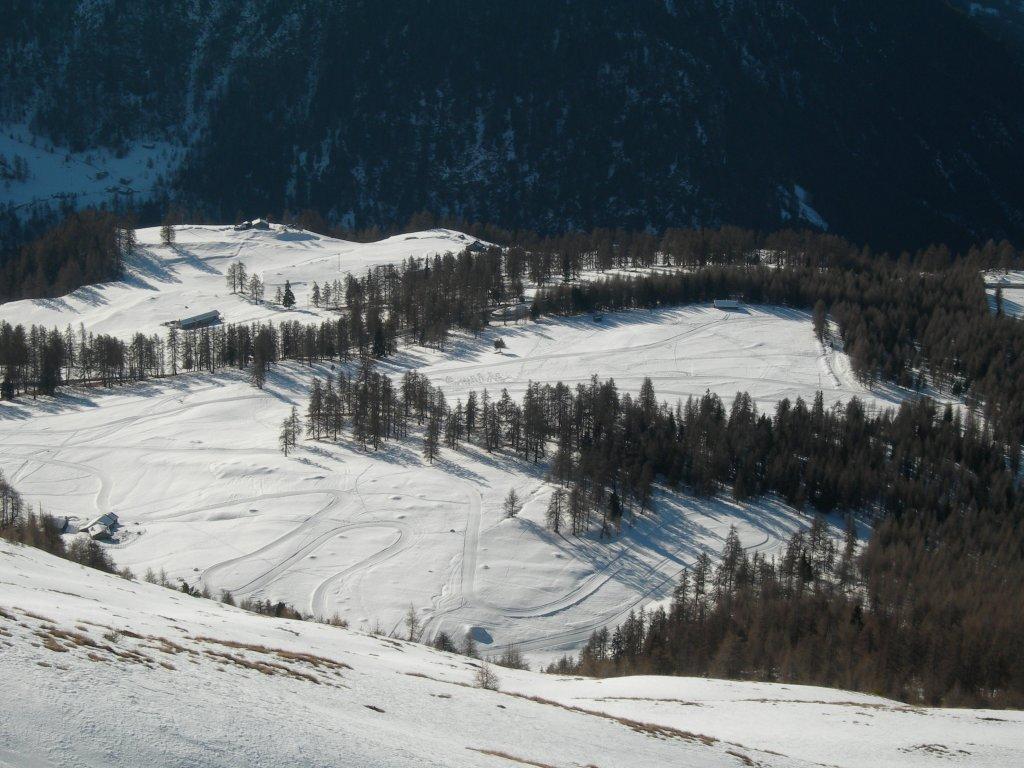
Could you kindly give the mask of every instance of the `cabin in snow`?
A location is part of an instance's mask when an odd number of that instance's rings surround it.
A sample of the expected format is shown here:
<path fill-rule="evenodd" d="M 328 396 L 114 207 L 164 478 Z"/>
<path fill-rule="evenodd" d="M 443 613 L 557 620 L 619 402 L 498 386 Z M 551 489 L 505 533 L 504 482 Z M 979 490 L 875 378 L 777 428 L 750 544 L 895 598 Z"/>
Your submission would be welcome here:
<path fill-rule="evenodd" d="M 203 313 L 169 322 L 166 325 L 184 330 L 189 330 L 217 324 L 221 322 L 221 317 L 218 310 L 212 310 Z"/>
<path fill-rule="evenodd" d="M 740 308 L 740 302 L 735 299 L 716 299 L 714 302 L 714 307 L 721 310 L 735 310 Z"/>
<path fill-rule="evenodd" d="M 111 538 L 113 531 L 118 526 L 118 517 L 115 513 L 109 512 L 101 515 L 84 526 L 80 530 L 86 533 L 91 539 Z"/>
<path fill-rule="evenodd" d="M 261 218 L 257 218 L 250 221 L 243 221 L 233 226 L 234 231 L 244 231 L 252 229 L 263 230 L 269 230 L 270 226 L 269 222 Z"/>

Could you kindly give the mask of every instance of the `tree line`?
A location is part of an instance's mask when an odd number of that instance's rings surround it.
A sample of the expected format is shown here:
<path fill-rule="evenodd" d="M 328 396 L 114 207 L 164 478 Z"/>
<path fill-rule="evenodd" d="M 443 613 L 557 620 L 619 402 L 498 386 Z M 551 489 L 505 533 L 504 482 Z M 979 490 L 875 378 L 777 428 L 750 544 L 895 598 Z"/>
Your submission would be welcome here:
<path fill-rule="evenodd" d="M 751 303 L 764 303 L 810 310 L 818 335 L 829 343 L 842 344 L 858 377 L 867 383 L 892 383 L 916 390 L 933 387 L 981 408 L 989 424 L 1010 451 L 1024 440 L 1024 330 L 1024 323 L 991 310 L 981 274 L 983 268 L 1020 264 L 1020 255 L 1006 244 L 989 244 L 958 258 L 942 247 L 892 259 L 857 250 L 840 239 L 822 235 L 786 238 L 781 235 L 763 240 L 759 248 L 748 252 L 749 242 L 732 252 L 715 253 L 712 266 L 704 266 L 703 248 L 688 247 L 662 255 L 684 270 L 663 274 L 617 275 L 594 281 L 582 281 L 546 286 L 537 293 L 531 313 L 535 316 L 665 306 L 737 297 Z M 839 333 L 833 336 L 827 318 L 835 320 Z"/>
<path fill-rule="evenodd" d="M 135 233 L 130 219 L 113 212 L 87 210 L 70 213 L 60 222 L 22 245 L 0 248 L 0 302 L 25 298 L 41 298 L 65 295 L 87 284 L 111 281 L 121 276 L 126 256 L 135 248 Z"/>
<path fill-rule="evenodd" d="M 795 533 L 779 558 L 744 551 L 732 529 L 716 565 L 705 552 L 679 580 L 669 607 L 632 613 L 617 628 L 596 630 L 577 658 L 565 657 L 548 668 L 550 672 L 593 675 L 676 674 L 830 686 L 874 693 L 910 703 L 937 706 L 1017 708 L 1024 705 L 1024 663 L 1019 649 L 1024 623 L 1024 564 L 1020 555 L 1021 519 L 975 510 L 941 520 L 923 510 L 920 515 L 883 519 L 858 555 L 850 525 L 842 547 L 835 546 L 819 517 L 808 531 Z"/>
<path fill-rule="evenodd" d="M 547 525 L 555 534 L 612 536 L 637 515 L 650 514 L 656 484 L 703 496 L 728 495 L 742 502 L 773 494 L 798 509 L 846 513 L 848 524 L 844 544 L 838 548 L 820 516 L 807 532 L 796 533 L 779 559 L 745 553 L 732 531 L 717 567 L 705 552 L 677 588 L 672 609 L 636 614 L 611 632 L 599 630 L 578 659 L 564 659 L 553 671 L 592 674 L 697 674 L 840 686 L 928 704 L 1017 707 L 1024 699 L 1024 658 L 1018 653 L 1024 622 L 1024 502 L 1005 452 L 974 414 L 921 397 L 892 409 L 870 410 L 857 399 L 825 409 L 821 392 L 811 402 L 782 400 L 769 413 L 761 413 L 747 393 L 738 393 L 728 408 L 712 392 L 671 406 L 658 400 L 648 379 L 635 397 L 595 378 L 578 386 L 530 384 L 522 400 L 473 392 L 453 404 L 421 374 L 408 371 L 396 386 L 365 358 L 357 373 L 314 381 L 306 413 L 306 433 L 313 439 L 350 439 L 371 450 L 418 429 L 425 459 L 434 460 L 441 449 L 458 450 L 464 440 L 483 450 L 509 452 L 524 461 L 545 461 L 553 488 L 546 514 Z M 858 552 L 851 515 L 864 515 L 876 525 L 868 545 Z M 517 514 L 515 489 L 505 500 L 506 515 Z"/>
<path fill-rule="evenodd" d="M 520 304 L 527 281 L 540 287 L 529 309 L 530 316 L 670 305 L 737 296 L 751 303 L 770 303 L 810 310 L 821 338 L 844 346 L 859 377 L 868 382 L 889 382 L 912 388 L 935 387 L 980 405 L 1005 445 L 1019 445 L 1024 435 L 1024 380 L 1024 325 L 990 310 L 980 274 L 981 269 L 1020 265 L 1020 254 L 1006 243 L 989 243 L 959 256 L 940 246 L 893 258 L 858 248 L 837 237 L 812 233 L 782 232 L 766 235 L 726 226 L 716 230 L 668 230 L 661 236 L 610 229 L 545 238 L 528 232 L 496 233 L 516 240 L 512 247 L 471 249 L 369 270 L 365 275 L 333 282 L 317 302 L 340 312 L 335 326 L 303 328 L 303 360 L 343 357 L 348 347 L 382 357 L 394 351 L 401 341 L 444 347 L 453 329 L 478 332 L 493 320 L 495 307 Z M 236 262 L 225 275 L 230 288 L 261 301 L 263 287 Z M 142 365 L 112 377 L 119 381 L 153 373 L 162 364 L 176 372 L 177 364 L 166 355 L 148 372 Z M 182 365 L 188 371 L 196 354 L 203 355 L 207 368 L 224 364 L 185 343 Z M 113 255 L 131 247 L 108 221 Z M 604 279 L 580 279 L 584 274 L 612 269 L 619 272 Z M 226 329 L 223 342 L 211 331 L 211 346 L 232 346 Z M 280 304 L 295 298 L 285 289 Z M 646 270 L 645 274 L 622 273 L 633 268 Z M 829 317 L 839 329 L 833 339 Z M 279 359 L 293 358 L 292 352 L 280 352 Z M 23 346 L 15 356 L 24 365 Z M 205 335 L 199 335 L 199 347 L 206 347 Z M 252 360 L 242 345 L 241 359 Z"/>
<path fill-rule="evenodd" d="M 821 512 L 863 512 L 896 519 L 928 513 L 940 521 L 980 508 L 1010 519 L 1021 512 L 1019 483 L 1002 447 L 973 412 L 923 398 L 903 402 L 897 409 L 868 409 L 858 398 L 826 408 L 820 391 L 808 402 L 784 399 L 769 412 L 760 412 L 748 393 L 738 393 L 728 408 L 714 392 L 671 405 L 658 401 L 651 380 L 645 379 L 638 394 L 620 393 L 612 379 L 575 385 L 530 383 L 519 403 L 504 389 L 498 396 L 474 391 L 453 403 L 422 374 L 408 370 L 398 384 L 374 368 L 373 359 L 366 355 L 351 376 L 345 370 L 313 381 L 305 416 L 306 434 L 314 439 L 350 439 L 374 451 L 386 441 L 406 439 L 412 425 L 421 430 L 424 456 L 432 462 L 443 448 L 456 450 L 466 441 L 488 452 L 505 451 L 531 462 L 546 461 L 550 478 L 565 490 L 555 493 L 547 520 L 557 533 L 566 522 L 572 534 L 580 534 L 599 521 L 602 533 L 610 535 L 624 518 L 649 511 L 655 482 L 708 496 L 726 492 L 740 502 L 773 493 L 795 508 L 810 506 Z"/>

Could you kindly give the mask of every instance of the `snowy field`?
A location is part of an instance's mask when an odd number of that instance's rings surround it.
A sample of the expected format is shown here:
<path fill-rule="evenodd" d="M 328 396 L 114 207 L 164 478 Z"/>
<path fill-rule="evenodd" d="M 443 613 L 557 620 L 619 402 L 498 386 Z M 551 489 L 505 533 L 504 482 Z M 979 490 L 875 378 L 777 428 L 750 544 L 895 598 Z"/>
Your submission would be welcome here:
<path fill-rule="evenodd" d="M 162 588 L 92 571 L 32 549 L 0 542 L 0 679 L 4 680 L 4 727 L 0 729 L 0 768 L 177 766 L 244 767 L 253 766 L 429 766 L 498 768 L 519 765 L 564 768 L 575 766 L 705 766 L 709 768 L 833 766 L 839 768 L 923 768 L 953 765 L 992 768 L 1024 762 L 1024 713 L 1012 711 L 913 708 L 869 695 L 811 687 L 656 677 L 586 680 L 496 668 L 498 691 L 475 688 L 476 662 L 411 644 L 321 625 L 258 616 Z"/>
<path fill-rule="evenodd" d="M 717 554 L 731 525 L 736 525 L 745 547 L 773 553 L 807 519 L 773 500 L 741 505 L 660 492 L 653 515 L 626 525 L 613 542 L 553 535 L 542 524 L 551 489 L 539 466 L 465 446 L 430 466 L 421 459 L 418 438 L 374 452 L 307 440 L 287 459 L 277 449 L 278 427 L 293 405 L 304 410 L 310 380 L 331 370 L 288 363 L 273 369 L 265 391 L 254 389 L 239 371 L 181 376 L 114 390 L 73 390 L 55 400 L 0 402 L 0 468 L 30 502 L 83 523 L 102 512 L 116 512 L 123 524 L 110 554 L 140 574 L 150 568 L 241 597 L 280 599 L 321 617 L 340 616 L 358 628 L 394 631 L 411 604 L 422 614 L 428 637 L 442 630 L 458 636 L 470 630 L 484 649 L 495 650 L 515 642 L 536 662 L 579 648 L 594 628 L 616 623 L 632 609 L 666 598 L 680 573 L 704 550 Z M 829 404 L 855 395 L 886 406 L 890 396 L 867 391 L 850 375 L 848 358 L 816 341 L 807 314 L 763 306 L 728 312 L 699 306 L 606 314 L 600 323 L 588 316 L 495 327 L 477 337 L 456 335 L 444 351 L 405 346 L 380 366 L 395 377 L 410 369 L 422 370 L 453 402 L 472 389 L 520 395 L 529 381 L 583 383 L 593 375 L 614 378 L 621 391 L 637 392 L 644 376 L 653 378 L 658 397 L 670 401 L 712 390 L 728 401 L 744 389 L 765 409 L 784 397 L 810 397 L 821 387 Z M 161 321 L 193 311 L 219 307 L 229 321 L 314 315 L 309 308 L 286 313 L 228 294 L 222 272 L 237 257 L 266 275 L 287 274 L 301 287 L 352 270 L 463 247 L 471 238 L 441 229 L 360 245 L 282 229 L 239 232 L 223 227 L 179 227 L 177 249 L 155 245 L 156 230 L 141 230 L 139 240 L 148 246 L 126 280 L 83 289 L 61 299 L 0 305 L 0 317 L 14 322 L 85 323 L 87 329 L 126 335 L 137 328 L 155 332 Z M 500 504 L 512 486 L 526 502 L 519 519 L 505 520 Z M 496 354 L 492 342 L 500 335 L 508 347 Z"/>
<path fill-rule="evenodd" d="M 883 406 L 896 403 L 892 395 L 869 391 L 855 379 L 846 355 L 823 347 L 813 335 L 810 317 L 806 312 L 767 306 L 750 306 L 726 312 L 707 305 L 693 305 L 679 308 L 605 313 L 599 323 L 588 315 L 569 318 L 542 318 L 540 323 L 494 325 L 482 341 L 458 340 L 442 359 L 408 350 L 402 364 L 418 366 L 451 399 L 484 387 L 497 392 L 506 387 L 513 396 L 521 396 L 529 381 L 587 383 L 592 375 L 614 379 L 621 390 L 636 393 L 645 377 L 650 377 L 660 400 L 674 401 L 715 391 L 728 403 L 737 392 L 746 391 L 763 406 L 799 396 L 809 400 L 820 389 L 829 404 L 856 396 Z M 490 341 L 499 336 L 508 347 L 496 354 Z"/>
<path fill-rule="evenodd" d="M 182 378 L 114 393 L 73 395 L 58 405 L 0 404 L 0 468 L 29 501 L 81 521 L 110 510 L 121 516 L 121 542 L 111 547 L 115 560 L 138 571 L 164 568 L 170 576 L 247 597 L 283 600 L 321 617 L 339 615 L 358 628 L 396 631 L 410 603 L 422 614 L 429 636 L 442 629 L 458 637 L 471 630 L 485 650 L 516 642 L 536 659 L 579 647 L 594 628 L 617 622 L 632 608 L 667 597 L 680 571 L 706 548 L 717 554 L 731 525 L 737 525 L 745 547 L 772 551 L 806 520 L 782 504 L 735 505 L 725 501 L 704 501 L 668 493 L 659 496 L 656 515 L 626 526 L 613 542 L 553 535 L 542 526 L 550 489 L 539 466 L 465 447 L 428 466 L 420 457 L 418 440 L 391 445 L 374 455 L 350 446 L 306 441 L 287 459 L 276 448 L 277 427 L 293 403 L 302 406 L 311 370 L 286 364 L 272 374 L 264 391 L 256 390 L 239 374 Z M 500 504 L 511 486 L 526 500 L 518 519 L 504 519 Z"/>

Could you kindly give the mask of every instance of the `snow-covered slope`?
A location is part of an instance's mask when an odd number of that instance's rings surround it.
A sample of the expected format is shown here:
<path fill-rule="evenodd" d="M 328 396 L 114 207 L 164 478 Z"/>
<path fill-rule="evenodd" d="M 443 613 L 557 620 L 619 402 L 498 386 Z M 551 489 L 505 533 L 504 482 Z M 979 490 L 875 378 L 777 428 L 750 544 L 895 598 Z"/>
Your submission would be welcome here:
<path fill-rule="evenodd" d="M 313 282 L 334 282 L 349 273 L 361 274 L 371 267 L 449 252 L 458 252 L 477 241 L 460 232 L 442 229 L 405 234 L 366 244 L 339 240 L 275 224 L 270 229 L 235 231 L 231 226 L 176 226 L 174 246 L 164 246 L 160 239 L 160 227 L 137 230 L 138 250 L 127 265 L 127 275 L 120 281 L 84 287 L 66 296 L 49 300 L 24 300 L 0 305 L 0 318 L 15 323 L 59 326 L 84 324 L 88 330 L 125 336 L 141 331 L 148 334 L 164 331 L 162 323 L 212 310 L 219 310 L 225 323 L 246 322 L 284 316 L 283 310 L 269 302 L 278 287 L 290 280 L 298 303 L 286 317 L 307 322 L 337 315 L 315 309 L 309 300 Z M 249 274 L 259 274 L 265 285 L 266 302 L 257 304 L 229 289 L 225 276 L 229 264 L 240 260 Z"/>
<path fill-rule="evenodd" d="M 27 215 L 45 208 L 55 208 L 60 205 L 79 207 L 107 204 L 139 204 L 149 199 L 161 181 L 178 166 L 184 154 L 183 148 L 164 141 L 137 141 L 121 154 L 99 146 L 86 151 L 75 151 L 34 134 L 25 123 L 2 123 L 0 127 L 0 158 L 6 161 L 0 168 L 0 201 L 11 204 L 16 212 Z"/>
<path fill-rule="evenodd" d="M 723 311 L 704 304 L 678 308 L 603 314 L 597 323 L 589 315 L 572 318 L 544 318 L 540 324 L 510 325 L 495 324 L 490 333 L 503 339 L 507 346 L 500 355 L 477 345 L 467 350 L 457 346 L 441 359 L 418 359 L 415 364 L 451 397 L 462 397 L 470 390 L 507 388 L 512 395 L 522 395 L 529 381 L 583 383 L 596 373 L 601 379 L 614 378 L 621 391 L 637 392 L 645 376 L 651 378 L 659 397 L 670 402 L 710 390 L 728 401 L 738 392 L 745 391 L 764 406 L 800 396 L 808 400 L 820 389 L 829 403 L 857 397 L 882 404 L 893 404 L 892 395 L 869 391 L 853 375 L 846 355 L 821 345 L 812 334 L 810 316 L 806 312 L 771 306 L 747 306 L 739 310 Z"/>
<path fill-rule="evenodd" d="M 648 677 L 589 682 L 497 668 L 499 691 L 475 688 L 477 662 L 399 641 L 317 624 L 267 618 L 158 587 L 92 571 L 31 549 L 0 542 L 0 678 L 3 682 L 3 726 L 0 730 L 0 767 L 11 768 L 158 766 L 555 766 L 843 766 L 1013 765 L 1024 759 L 1024 714 L 1013 712 L 910 709 L 876 697 L 813 688 Z"/>
<path fill-rule="evenodd" d="M 669 595 L 680 571 L 705 549 L 718 553 L 731 524 L 737 526 L 744 546 L 773 551 L 807 519 L 784 505 L 770 501 L 742 505 L 663 492 L 656 501 L 657 514 L 627 524 L 613 541 L 553 534 L 544 527 L 544 513 L 551 490 L 541 466 L 464 445 L 458 452 L 446 450 L 432 466 L 421 458 L 417 438 L 369 454 L 351 445 L 303 440 L 299 450 L 285 458 L 276 447 L 277 427 L 293 404 L 303 405 L 310 378 L 329 370 L 285 363 L 273 372 L 264 391 L 256 390 L 240 372 L 172 379 L 104 394 L 81 392 L 56 402 L 0 403 L 0 468 L 29 501 L 82 522 L 99 512 L 116 511 L 123 526 L 110 552 L 117 562 L 139 571 L 165 568 L 170 576 L 248 597 L 283 600 L 318 616 L 340 615 L 356 627 L 395 629 L 411 604 L 423 615 L 429 637 L 442 629 L 459 638 L 471 628 L 484 650 L 516 642 L 536 660 L 579 647 L 594 628 L 619 621 L 632 608 Z M 513 485 L 526 503 L 518 519 L 505 519 L 501 503 Z"/>
<path fill-rule="evenodd" d="M 746 547 L 772 552 L 808 520 L 775 500 L 743 505 L 662 492 L 655 498 L 655 514 L 626 524 L 614 541 L 551 534 L 543 525 L 550 489 L 542 466 L 464 446 L 431 466 L 421 459 L 416 437 L 376 453 L 306 439 L 287 459 L 277 449 L 278 427 L 293 405 L 304 410 L 310 380 L 331 372 L 332 365 L 310 367 L 286 362 L 272 370 L 266 390 L 253 389 L 240 371 L 187 375 L 111 390 L 76 390 L 51 400 L 0 402 L 0 468 L 30 502 L 83 523 L 99 513 L 116 512 L 122 524 L 111 556 L 138 571 L 165 568 L 170 577 L 251 598 L 282 600 L 317 616 L 339 615 L 358 628 L 397 628 L 410 604 L 423 615 L 428 637 L 442 630 L 459 637 L 471 630 L 486 650 L 516 643 L 536 662 L 578 648 L 595 628 L 620 621 L 630 610 L 667 597 L 680 572 L 706 550 L 717 555 L 732 524 Z M 823 389 L 828 404 L 855 396 L 890 402 L 855 381 L 844 355 L 817 342 L 807 314 L 765 306 L 725 312 L 706 306 L 606 314 L 600 323 L 587 316 L 496 326 L 477 337 L 457 335 L 444 351 L 407 346 L 380 364 L 393 377 L 417 368 L 442 388 L 451 404 L 472 390 L 520 395 L 529 381 L 574 383 L 613 376 L 621 391 L 637 392 L 644 377 L 652 377 L 658 396 L 670 401 L 714 390 L 728 401 L 738 391 L 749 391 L 762 408 Z M 280 227 L 238 232 L 229 227 L 180 226 L 174 249 L 159 245 L 157 229 L 139 231 L 143 248 L 125 280 L 81 289 L 61 299 L 0 304 L 0 319 L 60 326 L 82 322 L 88 330 L 126 336 L 138 330 L 157 333 L 165 320 L 216 307 L 229 322 L 271 317 L 310 319 L 319 311 L 305 306 L 307 286 L 371 266 L 465 247 L 473 238 L 447 230 L 410 234 L 368 244 L 347 243 Z M 301 305 L 292 311 L 252 303 L 228 291 L 222 272 L 236 259 L 271 280 L 289 278 Z M 519 519 L 506 520 L 500 504 L 511 486 L 526 501 Z M 508 345 L 499 355 L 492 346 L 498 336 Z"/>

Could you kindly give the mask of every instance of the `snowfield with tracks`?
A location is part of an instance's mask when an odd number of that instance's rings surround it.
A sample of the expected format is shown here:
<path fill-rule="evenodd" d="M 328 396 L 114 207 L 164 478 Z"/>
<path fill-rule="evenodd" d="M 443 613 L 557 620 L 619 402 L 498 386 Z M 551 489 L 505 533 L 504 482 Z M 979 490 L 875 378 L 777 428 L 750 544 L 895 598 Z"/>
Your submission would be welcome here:
<path fill-rule="evenodd" d="M 421 615 L 427 639 L 442 630 L 459 637 L 470 631 L 486 654 L 516 643 L 535 663 L 578 649 L 595 628 L 616 623 L 633 610 L 668 598 L 679 574 L 705 550 L 717 555 L 732 524 L 747 548 L 773 552 L 808 519 L 780 503 L 736 504 L 659 490 L 652 514 L 627 521 L 612 541 L 552 534 L 542 523 L 550 492 L 543 466 L 466 445 L 430 465 L 421 458 L 418 436 L 375 452 L 306 438 L 288 458 L 277 450 L 277 428 L 293 405 L 304 410 L 310 380 L 333 369 L 288 362 L 273 368 L 263 391 L 251 387 L 242 371 L 184 375 L 112 390 L 76 389 L 55 398 L 0 403 L 0 468 L 31 503 L 81 523 L 103 512 L 116 512 L 121 524 L 110 554 L 137 573 L 164 569 L 170 578 L 244 597 L 284 601 L 318 617 L 341 617 L 357 628 L 396 631 L 410 605 Z M 417 368 L 443 389 L 451 404 L 472 390 L 521 395 L 529 381 L 579 383 L 598 375 L 633 393 L 650 376 L 660 399 L 671 401 L 712 390 L 728 403 L 737 391 L 748 390 L 762 408 L 823 389 L 828 404 L 858 396 L 886 406 L 889 396 L 867 391 L 850 374 L 845 356 L 818 343 L 807 314 L 768 306 L 726 311 L 701 306 L 565 318 L 543 318 L 540 323 L 497 324 L 477 337 L 457 335 L 444 350 L 406 346 L 379 366 L 394 377 Z M 311 319 L 329 312 L 306 307 L 308 287 L 367 267 L 464 247 L 474 239 L 448 230 L 409 234 L 370 244 L 348 243 L 275 226 L 272 230 L 237 232 L 227 227 L 179 227 L 176 247 L 159 246 L 157 230 L 140 230 L 140 250 L 125 280 L 82 289 L 61 299 L 15 302 L 0 306 L 0 317 L 12 322 L 75 325 L 109 333 L 158 332 L 161 321 L 216 307 L 229 322 L 274 318 Z M 222 273 L 235 259 L 273 279 L 292 280 L 300 306 L 289 313 L 228 292 Z M 526 502 L 518 519 L 505 519 L 501 502 L 512 486 Z M 499 354 L 492 346 L 498 336 L 507 344 Z"/>

